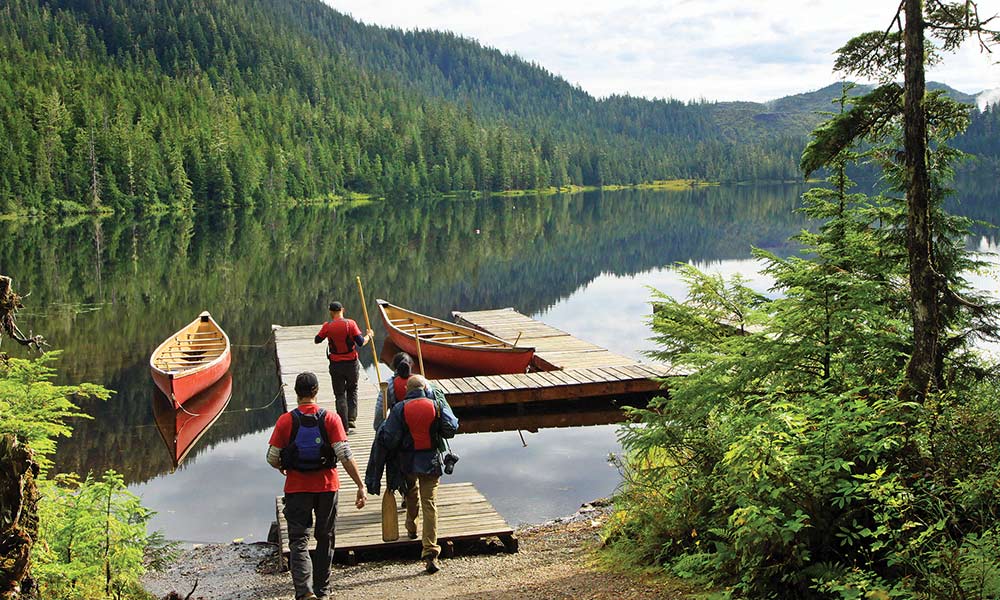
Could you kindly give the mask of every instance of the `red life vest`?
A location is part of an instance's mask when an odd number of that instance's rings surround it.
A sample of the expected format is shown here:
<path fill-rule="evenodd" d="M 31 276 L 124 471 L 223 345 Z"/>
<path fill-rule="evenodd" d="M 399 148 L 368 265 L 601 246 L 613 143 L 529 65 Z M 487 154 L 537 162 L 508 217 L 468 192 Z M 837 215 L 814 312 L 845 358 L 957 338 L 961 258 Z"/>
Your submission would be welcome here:
<path fill-rule="evenodd" d="M 337 319 L 329 323 L 329 330 L 327 334 L 328 344 L 328 354 L 331 358 L 336 355 L 337 356 L 349 355 L 355 352 L 356 342 L 350 334 L 349 320 L 345 319 Z"/>
<path fill-rule="evenodd" d="M 433 448 L 431 433 L 431 428 L 435 421 L 437 415 L 434 401 L 427 398 L 416 398 L 408 401 L 404 406 L 404 419 L 414 443 L 414 450 L 429 450 Z"/>
<path fill-rule="evenodd" d="M 405 399 L 407 391 L 406 389 L 406 385 L 408 378 L 403 378 L 399 376 L 393 376 L 393 382 L 392 382 L 394 398 L 395 402 L 399 402 Z M 392 409 L 391 405 L 387 408 Z"/>

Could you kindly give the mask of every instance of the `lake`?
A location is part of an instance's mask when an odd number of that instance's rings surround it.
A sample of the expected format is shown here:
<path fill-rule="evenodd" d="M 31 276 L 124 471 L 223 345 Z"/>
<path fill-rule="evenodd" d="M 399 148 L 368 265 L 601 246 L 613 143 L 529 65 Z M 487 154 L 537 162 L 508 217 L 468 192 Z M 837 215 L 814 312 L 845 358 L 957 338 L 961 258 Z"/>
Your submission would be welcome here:
<path fill-rule="evenodd" d="M 0 222 L 0 272 L 13 277 L 28 306 L 20 315 L 22 330 L 43 334 L 63 355 L 58 366 L 62 382 L 96 381 L 116 391 L 112 400 L 85 406 L 94 419 L 75 422 L 73 437 L 59 442 L 57 469 L 85 473 L 114 469 L 124 474 L 133 492 L 158 513 L 153 524 L 170 538 L 190 543 L 264 539 L 274 515 L 274 496 L 281 493 L 282 477 L 263 461 L 270 430 L 281 411 L 270 325 L 319 324 L 326 318 L 328 301 L 343 300 L 349 316 L 363 323 L 354 278 L 361 276 L 370 301 L 377 296 L 419 312 L 450 319 L 451 311 L 511 307 L 586 340 L 635 358 L 652 348 L 648 324 L 650 287 L 679 296 L 685 292 L 669 266 L 682 261 L 723 273 L 744 273 L 761 292 L 770 287 L 750 258 L 751 245 L 786 255 L 796 250 L 786 239 L 809 224 L 795 211 L 804 186 L 775 185 L 707 187 L 680 191 L 593 192 L 569 196 L 388 201 L 333 207 L 312 206 L 211 214 Z M 524 442 L 516 431 L 459 435 L 452 445 L 462 458 L 449 482 L 472 481 L 511 524 L 543 521 L 571 513 L 583 502 L 612 493 L 621 480 L 607 456 L 620 452 L 616 424 L 523 432 Z M 226 410 L 176 471 L 154 423 L 148 355 L 163 339 L 207 308 L 231 336 L 233 345 L 233 397 Z M 963 195 L 959 210 L 977 219 L 1000 222 L 996 184 Z M 996 250 L 995 232 L 980 225 L 968 243 L 975 249 Z M 371 353 L 365 351 L 361 360 L 374 380 Z M 984 274 L 976 285 L 995 285 L 993 274 Z M 374 323 L 378 341 L 386 339 L 380 323 Z"/>

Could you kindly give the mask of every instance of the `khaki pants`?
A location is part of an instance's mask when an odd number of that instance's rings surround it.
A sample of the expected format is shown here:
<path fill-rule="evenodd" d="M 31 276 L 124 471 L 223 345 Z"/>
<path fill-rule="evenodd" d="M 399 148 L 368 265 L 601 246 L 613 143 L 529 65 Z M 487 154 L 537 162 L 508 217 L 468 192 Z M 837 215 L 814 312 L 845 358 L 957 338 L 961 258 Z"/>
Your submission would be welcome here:
<path fill-rule="evenodd" d="M 418 474 L 406 476 L 411 485 L 406 497 L 406 521 L 405 526 L 408 534 L 416 535 L 416 519 L 419 509 L 423 509 L 422 530 L 422 559 L 427 560 L 438 557 L 441 549 L 437 542 L 437 521 L 436 494 L 439 482 L 439 476 Z M 419 491 L 419 505 L 418 502 L 418 489 Z"/>

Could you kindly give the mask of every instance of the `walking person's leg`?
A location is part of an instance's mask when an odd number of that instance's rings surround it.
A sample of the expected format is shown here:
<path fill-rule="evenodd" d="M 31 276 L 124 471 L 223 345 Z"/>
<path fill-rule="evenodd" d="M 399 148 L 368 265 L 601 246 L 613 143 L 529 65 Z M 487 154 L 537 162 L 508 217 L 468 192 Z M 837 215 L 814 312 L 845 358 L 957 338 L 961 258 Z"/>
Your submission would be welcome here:
<path fill-rule="evenodd" d="M 283 514 L 288 525 L 289 547 L 289 564 L 296 598 L 302 598 L 312 592 L 313 576 L 313 567 L 308 548 L 309 536 L 309 530 L 313 524 L 313 509 L 314 493 L 292 493 L 284 495 L 284 503 Z"/>
<path fill-rule="evenodd" d="M 329 588 L 330 566 L 335 544 L 335 532 L 337 509 L 338 492 L 326 492 L 318 494 L 315 506 L 315 529 L 316 549 L 313 554 L 312 563 L 313 591 L 320 598 L 326 597 Z"/>
<path fill-rule="evenodd" d="M 348 421 L 344 426 L 352 428 L 356 427 L 356 422 L 358 411 L 358 385 L 360 365 L 359 361 L 356 360 L 349 363 L 353 368 L 344 372 L 346 386 L 346 397 L 348 417 Z"/>
<path fill-rule="evenodd" d="M 343 362 L 330 361 L 329 372 L 335 397 L 335 402 L 336 410 L 346 431 L 348 427 L 348 409 L 346 391 L 347 381 L 344 375 Z"/>
<path fill-rule="evenodd" d="M 441 549 L 437 542 L 437 522 L 436 495 L 439 482 L 439 476 L 423 475 L 418 475 L 420 502 L 423 511 L 422 530 L 422 559 L 427 562 L 427 570 L 432 573 L 438 570 L 437 558 Z"/>
<path fill-rule="evenodd" d="M 418 486 L 416 477 L 411 475 L 406 475 L 407 479 L 410 485 L 408 490 L 404 497 L 406 512 L 405 528 L 410 539 L 415 539 L 417 530 L 416 521 L 420 505 L 418 497 Z"/>

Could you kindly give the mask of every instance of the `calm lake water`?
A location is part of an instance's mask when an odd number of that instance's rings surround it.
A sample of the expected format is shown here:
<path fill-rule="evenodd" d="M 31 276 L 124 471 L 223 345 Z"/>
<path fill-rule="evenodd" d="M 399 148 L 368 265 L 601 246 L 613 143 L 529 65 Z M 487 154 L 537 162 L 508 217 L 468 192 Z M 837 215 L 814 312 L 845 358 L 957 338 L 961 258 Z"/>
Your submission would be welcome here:
<path fill-rule="evenodd" d="M 21 328 L 43 334 L 64 353 L 59 364 L 61 382 L 99 381 L 116 392 L 110 401 L 85 406 L 94 419 L 75 423 L 73 438 L 59 441 L 58 469 L 81 472 L 121 471 L 147 506 L 159 512 L 153 524 L 171 538 L 193 543 L 264 539 L 274 515 L 273 497 L 281 492 L 282 477 L 263 461 L 270 429 L 282 408 L 271 401 L 278 391 L 270 326 L 322 323 L 329 300 L 343 299 L 351 316 L 361 321 L 354 276 L 361 275 L 368 293 L 427 314 L 450 319 L 450 311 L 512 307 L 584 339 L 637 359 L 649 348 L 650 286 L 678 296 L 685 293 L 669 266 L 682 261 L 723 273 L 743 273 L 762 292 L 769 286 L 749 257 L 751 245 L 786 254 L 794 252 L 786 238 L 808 225 L 796 211 L 802 186 L 737 186 L 669 192 L 632 191 L 535 198 L 385 202 L 337 208 L 314 207 L 186 216 L 92 219 L 63 222 L 0 222 L 0 272 L 14 277 L 17 290 L 30 293 Z M 516 431 L 460 435 L 452 446 L 463 457 L 450 481 L 472 481 L 511 523 L 538 522 L 571 513 L 583 502 L 611 493 L 621 480 L 607 456 L 620 451 L 615 425 L 524 432 L 525 447 Z M 148 357 L 158 342 L 208 308 L 230 334 L 233 344 L 233 398 L 225 412 L 176 471 L 154 424 Z M 996 185 L 963 195 L 960 211 L 982 220 L 1000 222 Z M 969 242 L 975 249 L 996 250 L 995 233 L 979 226 Z M 982 274 L 978 285 L 995 285 L 991 274 Z M 370 353 L 362 360 L 374 380 Z M 377 339 L 386 338 L 377 323 Z"/>

